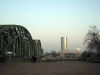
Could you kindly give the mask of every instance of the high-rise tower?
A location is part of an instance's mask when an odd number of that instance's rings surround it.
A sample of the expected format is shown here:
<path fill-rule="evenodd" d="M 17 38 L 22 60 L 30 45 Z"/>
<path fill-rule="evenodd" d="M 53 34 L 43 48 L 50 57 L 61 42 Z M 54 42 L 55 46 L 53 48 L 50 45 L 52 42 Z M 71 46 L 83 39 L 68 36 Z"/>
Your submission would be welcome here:
<path fill-rule="evenodd" d="M 67 37 L 61 37 L 61 52 L 62 50 L 65 51 L 67 50 Z"/>

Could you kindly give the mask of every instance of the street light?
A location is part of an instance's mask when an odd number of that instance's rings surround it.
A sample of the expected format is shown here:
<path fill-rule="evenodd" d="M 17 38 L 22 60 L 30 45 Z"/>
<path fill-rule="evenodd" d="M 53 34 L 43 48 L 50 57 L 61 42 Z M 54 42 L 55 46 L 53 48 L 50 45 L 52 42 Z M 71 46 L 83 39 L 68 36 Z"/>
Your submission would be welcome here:
<path fill-rule="evenodd" d="M 78 55 L 78 50 L 74 50 L 76 51 L 76 59 Z"/>

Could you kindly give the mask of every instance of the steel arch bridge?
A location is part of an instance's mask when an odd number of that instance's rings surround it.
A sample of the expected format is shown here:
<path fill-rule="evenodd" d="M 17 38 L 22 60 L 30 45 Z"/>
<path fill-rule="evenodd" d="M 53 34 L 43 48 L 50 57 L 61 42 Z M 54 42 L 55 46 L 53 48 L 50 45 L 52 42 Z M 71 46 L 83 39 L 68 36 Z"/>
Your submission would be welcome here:
<path fill-rule="evenodd" d="M 28 30 L 24 27 L 20 25 L 0 25 L 0 57 L 4 57 L 7 56 L 8 53 L 11 53 L 12 57 L 25 57 L 23 56 L 32 57 L 34 54 L 35 56 L 34 51 L 34 43 L 32 38 Z"/>

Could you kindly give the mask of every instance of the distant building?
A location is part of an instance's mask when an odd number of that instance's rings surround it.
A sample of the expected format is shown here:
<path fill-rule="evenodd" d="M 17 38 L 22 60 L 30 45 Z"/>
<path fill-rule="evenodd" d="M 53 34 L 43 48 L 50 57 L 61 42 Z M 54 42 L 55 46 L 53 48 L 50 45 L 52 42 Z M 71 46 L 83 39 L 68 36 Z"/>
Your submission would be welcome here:
<path fill-rule="evenodd" d="M 75 48 L 75 51 L 80 51 L 82 49 L 80 48 Z"/>
<path fill-rule="evenodd" d="M 75 48 L 76 54 L 76 58 L 80 57 L 81 55 L 81 48 Z"/>
<path fill-rule="evenodd" d="M 34 52 L 35 56 L 40 57 L 38 56 L 43 56 L 44 52 L 42 48 L 41 41 L 39 40 L 33 40 L 34 42 L 35 54 Z"/>
<path fill-rule="evenodd" d="M 71 50 L 66 50 L 68 51 L 61 51 L 60 53 L 60 57 L 69 58 L 75 58 L 76 56 L 76 52 Z"/>
<path fill-rule="evenodd" d="M 69 58 L 79 58 L 81 54 L 81 51 L 72 50 L 68 50 L 66 51 L 62 50 L 61 52 L 60 50 L 60 57 Z"/>
<path fill-rule="evenodd" d="M 67 49 L 67 37 L 61 37 L 61 51 L 66 51 Z"/>
<path fill-rule="evenodd" d="M 68 45 L 67 38 L 68 37 L 61 37 L 61 46 L 60 57 L 69 58 L 79 58 L 81 54 L 81 48 L 77 48 L 74 50 L 68 50 L 68 46 L 67 43 Z"/>

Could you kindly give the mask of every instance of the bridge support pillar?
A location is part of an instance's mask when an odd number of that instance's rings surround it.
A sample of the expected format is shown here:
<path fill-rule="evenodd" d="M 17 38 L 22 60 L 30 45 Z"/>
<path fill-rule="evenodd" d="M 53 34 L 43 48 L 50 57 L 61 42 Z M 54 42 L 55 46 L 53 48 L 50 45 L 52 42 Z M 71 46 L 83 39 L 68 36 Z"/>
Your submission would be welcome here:
<path fill-rule="evenodd" d="M 20 56 L 22 55 L 21 51 L 22 53 L 21 48 L 21 44 L 22 40 L 21 42 L 21 36 L 19 42 L 19 46 Z"/>
<path fill-rule="evenodd" d="M 13 43 L 13 55 L 15 59 L 15 40 Z"/>

